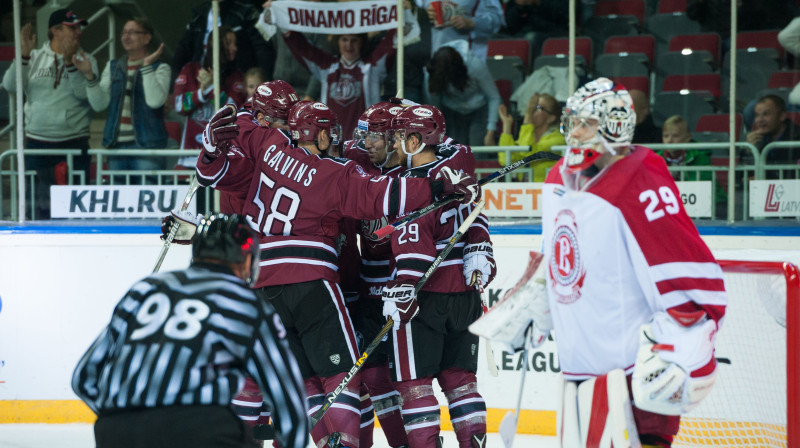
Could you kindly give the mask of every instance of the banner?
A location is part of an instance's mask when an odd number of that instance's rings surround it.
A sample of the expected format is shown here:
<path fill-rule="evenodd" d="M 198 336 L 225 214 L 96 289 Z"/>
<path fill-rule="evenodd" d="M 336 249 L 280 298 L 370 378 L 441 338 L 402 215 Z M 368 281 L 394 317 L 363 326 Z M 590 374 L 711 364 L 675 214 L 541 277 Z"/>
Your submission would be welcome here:
<path fill-rule="evenodd" d="M 680 193 L 680 198 L 688 215 L 692 218 L 710 218 L 713 205 L 712 190 L 712 181 L 684 181 L 675 183 Z"/>
<path fill-rule="evenodd" d="M 174 209 L 180 207 L 188 191 L 188 185 L 170 186 L 158 185 L 146 186 L 90 186 L 68 185 L 66 186 L 51 186 L 51 217 L 56 218 L 161 218 Z M 189 209 L 193 214 L 196 210 L 196 205 L 193 201 Z"/>
<path fill-rule="evenodd" d="M 800 217 L 800 180 L 751 180 L 749 183 L 750 190 L 749 199 L 749 217 Z"/>
<path fill-rule="evenodd" d="M 541 218 L 542 214 L 542 189 L 543 183 L 517 182 L 509 183 L 495 183 L 487 184 L 482 187 L 486 205 L 484 213 L 489 217 Z M 695 182 L 680 182 L 676 183 L 681 194 L 681 198 L 688 215 L 693 218 L 711 217 L 712 204 L 711 181 L 697 181 Z"/>
<path fill-rule="evenodd" d="M 332 3 L 287 0 L 271 2 L 270 12 L 272 23 L 281 29 L 300 32 L 338 34 L 350 34 L 365 33 L 393 29 L 397 28 L 397 3 L 393 1 L 363 1 Z"/>

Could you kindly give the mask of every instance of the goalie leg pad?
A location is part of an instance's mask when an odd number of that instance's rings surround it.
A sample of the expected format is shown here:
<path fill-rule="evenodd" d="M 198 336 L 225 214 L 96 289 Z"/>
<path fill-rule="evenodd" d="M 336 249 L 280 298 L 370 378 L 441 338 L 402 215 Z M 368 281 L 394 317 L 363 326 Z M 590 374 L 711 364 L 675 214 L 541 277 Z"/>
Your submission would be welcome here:
<path fill-rule="evenodd" d="M 562 417 L 558 419 L 562 430 L 559 439 L 564 447 L 609 448 L 641 448 L 635 423 L 625 375 L 622 370 L 617 369 L 602 376 L 583 381 L 579 384 L 569 381 L 564 381 Z"/>

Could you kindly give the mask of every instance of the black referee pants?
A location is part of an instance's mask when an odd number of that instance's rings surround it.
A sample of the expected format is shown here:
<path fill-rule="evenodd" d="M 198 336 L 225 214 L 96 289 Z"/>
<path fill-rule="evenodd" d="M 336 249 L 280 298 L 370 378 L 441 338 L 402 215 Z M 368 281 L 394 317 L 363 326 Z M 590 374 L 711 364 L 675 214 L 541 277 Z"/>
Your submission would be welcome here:
<path fill-rule="evenodd" d="M 95 424 L 94 429 L 97 448 L 221 448 L 225 447 L 252 448 L 253 439 L 251 428 L 243 423 L 229 408 L 220 406 L 175 406 L 164 408 L 157 408 L 118 412 L 99 417 Z"/>

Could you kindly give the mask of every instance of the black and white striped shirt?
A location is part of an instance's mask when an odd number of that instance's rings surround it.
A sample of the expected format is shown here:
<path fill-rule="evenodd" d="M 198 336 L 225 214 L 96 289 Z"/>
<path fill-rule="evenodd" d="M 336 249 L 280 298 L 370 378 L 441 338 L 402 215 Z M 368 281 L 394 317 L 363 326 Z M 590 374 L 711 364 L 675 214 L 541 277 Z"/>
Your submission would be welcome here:
<path fill-rule="evenodd" d="M 271 305 L 258 300 L 252 291 L 226 267 L 212 264 L 196 263 L 184 270 L 154 274 L 136 283 L 116 306 L 111 321 L 79 362 L 72 379 L 73 391 L 99 415 L 112 411 L 196 405 L 228 406 L 244 385 L 245 376 L 251 376 L 259 385 L 275 419 L 276 438 L 283 447 L 306 447 L 310 428 L 306 414 L 305 392 L 296 361 L 288 348 L 283 325 Z"/>

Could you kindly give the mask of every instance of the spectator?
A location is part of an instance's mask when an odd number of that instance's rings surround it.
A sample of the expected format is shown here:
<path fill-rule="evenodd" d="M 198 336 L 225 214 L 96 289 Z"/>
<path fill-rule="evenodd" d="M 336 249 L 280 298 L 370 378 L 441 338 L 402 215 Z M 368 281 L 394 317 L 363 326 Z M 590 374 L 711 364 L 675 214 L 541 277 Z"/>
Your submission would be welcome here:
<path fill-rule="evenodd" d="M 650 103 L 647 94 L 639 90 L 634 89 L 629 91 L 632 98 L 636 117 L 636 125 L 633 138 L 633 143 L 639 144 L 648 143 L 657 143 L 661 141 L 662 137 L 661 129 L 655 126 L 650 110 Z"/>
<path fill-rule="evenodd" d="M 786 106 L 784 101 L 781 97 L 774 95 L 767 95 L 758 100 L 755 106 L 755 114 L 753 130 L 748 133 L 746 137 L 747 142 L 753 144 L 760 151 L 769 143 L 780 141 L 794 141 L 800 139 L 800 129 L 786 116 Z M 767 156 L 766 161 L 767 165 L 784 164 L 797 165 L 800 154 L 800 147 L 786 147 L 772 149 Z M 779 172 L 770 169 L 766 174 L 768 179 L 779 177 Z"/>
<path fill-rule="evenodd" d="M 778 33 L 778 41 L 786 50 L 797 58 L 800 57 L 800 17 L 796 17 L 782 30 Z M 789 94 L 788 101 L 792 106 L 800 106 L 800 83 L 798 83 Z"/>
<path fill-rule="evenodd" d="M 498 157 L 499 163 L 504 166 L 522 159 L 537 152 L 544 151 L 549 151 L 553 145 L 565 145 L 565 140 L 559 128 L 561 113 L 560 103 L 552 96 L 548 94 L 537 94 L 531 97 L 526 108 L 522 124 L 516 143 L 513 139 L 512 134 L 514 119 L 508 112 L 505 105 L 499 105 L 499 115 L 504 127 L 499 141 L 499 146 L 510 146 L 515 145 L 528 146 L 532 149 L 527 152 L 518 152 L 512 153 L 512 161 L 507 161 L 505 153 L 501 152 Z M 533 182 L 543 182 L 549 170 L 556 162 L 552 161 L 539 161 L 533 167 Z M 522 176 L 518 176 L 518 180 L 523 180 Z"/>
<path fill-rule="evenodd" d="M 511 37 L 529 40 L 532 46 L 532 55 L 537 56 L 543 43 L 547 38 L 565 36 L 569 27 L 568 12 L 569 3 L 562 0 L 512 0 L 507 2 L 504 14 L 506 25 L 500 32 Z M 576 2 L 576 16 L 581 17 L 581 2 Z"/>
<path fill-rule="evenodd" d="M 26 100 L 24 108 L 25 114 L 24 128 L 27 139 L 26 149 L 82 149 L 82 154 L 74 159 L 74 169 L 83 170 L 88 177 L 90 161 L 88 153 L 91 110 L 87 97 L 87 80 L 75 67 L 79 57 L 87 61 L 93 73 L 98 73 L 97 63 L 94 57 L 80 49 L 82 27 L 87 25 L 87 21 L 68 9 L 60 9 L 51 14 L 49 20 L 48 41 L 39 49 L 35 49 L 36 37 L 30 24 L 23 25 L 20 37 L 22 65 L 22 84 Z M 36 170 L 34 207 L 36 220 L 50 218 L 49 186 L 56 184 L 63 184 L 67 181 L 64 175 L 65 157 L 61 156 L 27 157 L 27 169 Z M 16 66 L 13 61 L 3 78 L 3 87 L 10 92 L 17 92 Z"/>
<path fill-rule="evenodd" d="M 335 36 L 339 54 L 334 55 L 311 44 L 302 33 L 290 31 L 283 32 L 283 37 L 287 45 L 297 59 L 309 69 L 313 76 L 322 83 L 320 101 L 327 104 L 337 117 L 342 127 L 342 136 L 352 136 L 359 116 L 370 106 L 380 101 L 380 86 L 386 75 L 386 60 L 394 55 L 393 41 L 396 31 L 390 30 L 384 36 L 373 51 L 367 55 L 367 34 L 344 34 Z"/>
<path fill-rule="evenodd" d="M 661 150 L 656 152 L 663 157 L 668 166 L 711 166 L 710 156 L 708 152 L 696 150 L 674 149 Z M 669 144 L 687 143 L 692 142 L 692 137 L 688 128 L 688 124 L 684 118 L 678 115 L 673 115 L 664 122 L 662 128 L 662 143 Z M 681 175 L 681 172 L 671 171 L 674 180 L 693 181 L 698 180 L 697 172 L 686 172 Z M 702 172 L 699 179 L 702 180 L 711 180 L 711 172 Z"/>
<path fill-rule="evenodd" d="M 242 72 L 254 66 L 261 67 L 268 79 L 272 76 L 275 60 L 275 51 L 272 45 L 262 39 L 255 28 L 255 23 L 259 14 L 259 10 L 249 2 L 237 0 L 219 0 L 219 25 L 228 27 L 235 31 L 239 47 L 235 66 Z M 212 28 L 211 19 L 211 1 L 205 1 L 202 5 L 195 9 L 193 18 L 189 22 L 174 54 L 172 66 L 177 68 L 182 67 L 191 62 L 201 62 L 210 50 L 208 43 L 211 39 Z"/>
<path fill-rule="evenodd" d="M 253 67 L 248 70 L 244 73 L 245 91 L 245 95 L 248 100 L 251 99 L 255 91 L 258 86 L 266 81 L 266 78 L 262 70 L 258 67 Z"/>
<path fill-rule="evenodd" d="M 208 121 L 216 112 L 213 99 L 212 42 L 209 42 L 209 47 L 202 63 L 190 62 L 183 67 L 175 82 L 174 94 L 175 110 L 181 114 L 188 116 L 181 143 L 181 149 L 190 149 L 197 150 L 202 149 L 202 133 Z M 220 55 L 221 104 L 232 103 L 238 108 L 246 101 L 243 76 L 234 63 L 238 48 L 236 34 L 229 27 L 221 27 L 219 32 L 221 48 Z M 192 155 L 179 158 L 178 164 L 183 167 L 194 169 L 198 154 Z"/>
<path fill-rule="evenodd" d="M 102 144 L 105 148 L 127 149 L 148 148 L 166 148 L 168 136 L 164 121 L 164 106 L 169 96 L 171 70 L 168 64 L 159 61 L 164 47 L 163 42 L 155 52 L 147 53 L 154 33 L 150 23 L 144 19 L 135 18 L 124 23 L 121 40 L 126 55 L 108 62 L 100 78 L 95 76 L 88 61 L 78 61 L 76 65 L 88 81 L 88 99 L 94 110 L 99 112 L 109 108 Z M 108 162 L 110 170 L 155 170 L 164 168 L 163 159 L 155 157 L 111 157 Z"/>
<path fill-rule="evenodd" d="M 480 60 L 485 60 L 487 56 L 488 42 L 499 30 L 504 24 L 503 11 L 499 0 L 489 0 L 483 1 L 477 0 L 417 0 L 417 5 L 425 8 L 430 22 L 435 26 L 431 31 L 431 55 L 446 43 L 457 40 L 463 40 L 469 42 L 470 51 Z M 437 26 L 436 13 L 432 4 L 435 1 L 440 1 L 443 23 Z"/>
<path fill-rule="evenodd" d="M 468 41 L 458 40 L 444 44 L 427 64 L 427 86 L 431 99 L 427 103 L 437 106 L 448 119 L 448 135 L 459 143 L 472 146 L 495 145 L 496 139 L 497 111 L 502 99 L 483 59 L 479 59 L 470 51 Z"/>

